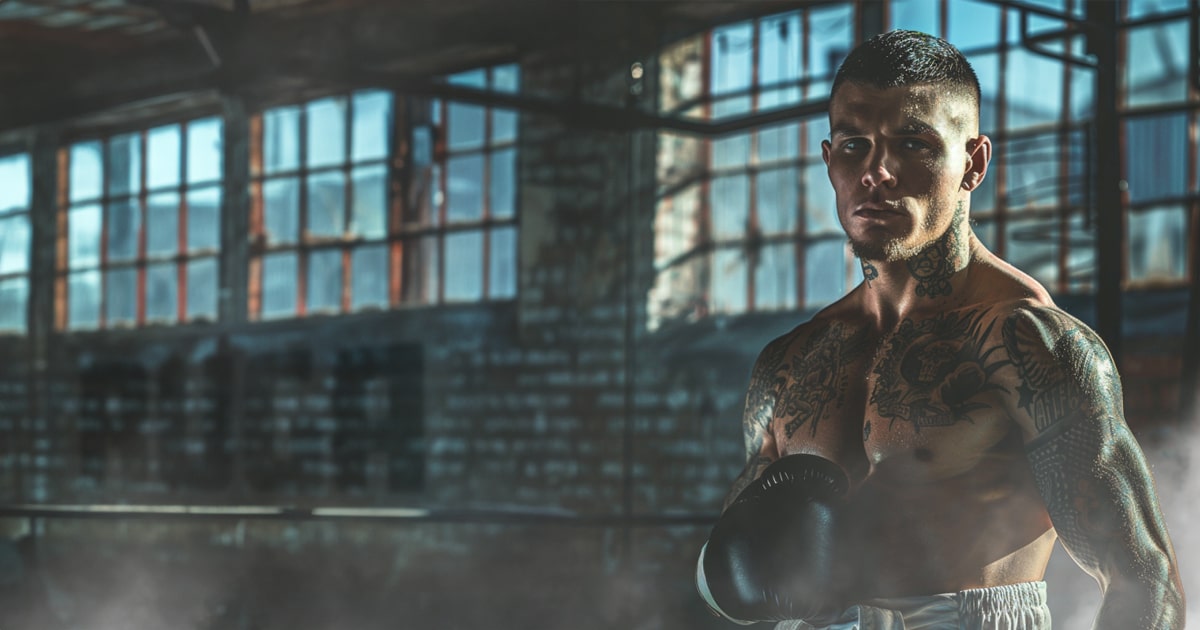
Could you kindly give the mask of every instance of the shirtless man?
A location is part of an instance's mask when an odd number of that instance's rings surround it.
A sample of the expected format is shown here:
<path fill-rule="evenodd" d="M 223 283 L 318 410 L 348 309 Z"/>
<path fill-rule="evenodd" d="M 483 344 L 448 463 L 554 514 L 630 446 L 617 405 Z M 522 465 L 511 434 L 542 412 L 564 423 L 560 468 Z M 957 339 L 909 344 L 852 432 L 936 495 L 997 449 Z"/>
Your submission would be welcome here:
<path fill-rule="evenodd" d="M 1183 628 L 1185 607 L 1179 572 L 1146 463 L 1123 418 L 1120 380 L 1107 349 L 1094 332 L 1055 305 L 1042 285 L 988 251 L 972 232 L 968 218 L 970 198 L 985 177 L 993 146 L 978 130 L 980 94 L 977 78 L 964 57 L 947 42 L 922 33 L 896 31 L 872 38 L 851 53 L 834 78 L 830 106 L 831 136 L 822 146 L 842 225 L 862 266 L 865 280 L 842 299 L 764 348 L 754 367 L 743 418 L 748 460 L 698 561 L 697 586 L 713 611 L 736 622 L 782 621 L 777 628 L 1050 628 L 1043 575 L 1056 538 L 1104 591 L 1094 627 L 1117 630 Z"/>

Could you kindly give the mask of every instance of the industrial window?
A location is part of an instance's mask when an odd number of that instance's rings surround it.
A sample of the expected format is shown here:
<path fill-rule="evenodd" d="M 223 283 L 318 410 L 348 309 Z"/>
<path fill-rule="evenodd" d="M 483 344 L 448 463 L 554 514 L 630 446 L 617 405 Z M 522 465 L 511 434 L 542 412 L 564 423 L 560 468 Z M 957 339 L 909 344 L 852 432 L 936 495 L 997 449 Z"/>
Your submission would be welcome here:
<path fill-rule="evenodd" d="M 29 290 L 30 238 L 30 221 L 29 212 L 31 193 L 31 176 L 29 155 L 24 153 L 0 157 L 0 333 L 24 333 L 27 326 L 27 306 Z"/>
<path fill-rule="evenodd" d="M 218 118 L 207 118 L 74 143 L 60 151 L 59 204 L 56 299 L 57 326 L 62 329 L 112 328 L 216 320 L 223 146 L 223 122 Z"/>
<path fill-rule="evenodd" d="M 828 132 L 827 117 L 822 115 L 707 140 L 664 131 L 659 136 L 655 241 L 656 282 L 649 295 L 649 327 L 716 314 L 817 307 L 839 299 L 857 273 L 840 228 L 819 144 Z M 720 120 L 826 98 L 833 74 L 853 42 L 854 10 L 850 4 L 834 4 L 728 25 L 668 47 L 660 56 L 661 109 L 668 114 Z"/>
<path fill-rule="evenodd" d="M 395 307 L 512 298 L 516 288 L 516 113 L 498 108 L 436 99 L 404 98 L 405 107 L 396 107 L 397 96 L 377 89 L 267 110 L 252 119 L 252 237 L 255 244 L 250 261 L 250 317 L 257 320 Z M 448 84 L 485 90 L 516 91 L 519 77 L 516 65 L 473 70 L 448 77 Z M 411 169 L 413 192 L 397 162 Z"/>
<path fill-rule="evenodd" d="M 267 319 L 319 313 L 338 313 L 388 305 L 388 277 L 389 159 L 392 147 L 393 95 L 380 91 L 360 91 L 350 95 L 334 96 L 305 103 L 271 109 L 251 119 L 252 212 L 251 229 L 254 246 L 250 259 L 249 300 L 251 318 Z"/>

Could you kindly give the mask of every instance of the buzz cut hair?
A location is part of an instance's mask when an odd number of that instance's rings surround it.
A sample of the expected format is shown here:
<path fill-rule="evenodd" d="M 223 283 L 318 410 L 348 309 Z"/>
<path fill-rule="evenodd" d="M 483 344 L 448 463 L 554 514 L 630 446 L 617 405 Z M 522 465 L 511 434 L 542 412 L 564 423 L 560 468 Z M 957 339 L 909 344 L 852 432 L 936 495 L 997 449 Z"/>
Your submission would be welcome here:
<path fill-rule="evenodd" d="M 909 30 L 892 30 L 872 37 L 853 49 L 837 71 L 830 93 L 831 99 L 843 83 L 848 81 L 880 89 L 926 84 L 944 87 L 971 101 L 977 114 L 981 103 L 981 90 L 977 75 L 968 61 L 957 48 L 945 40 L 926 33 Z"/>

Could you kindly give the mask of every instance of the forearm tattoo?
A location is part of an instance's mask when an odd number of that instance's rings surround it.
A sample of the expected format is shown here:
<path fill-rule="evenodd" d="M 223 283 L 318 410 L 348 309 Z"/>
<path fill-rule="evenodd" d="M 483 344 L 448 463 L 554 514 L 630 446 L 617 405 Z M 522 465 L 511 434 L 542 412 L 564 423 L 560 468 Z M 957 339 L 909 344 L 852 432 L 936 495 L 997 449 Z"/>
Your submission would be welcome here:
<path fill-rule="evenodd" d="M 765 348 L 755 364 L 747 396 L 743 422 L 744 440 L 747 458 L 756 456 L 761 449 L 776 405 L 787 378 L 787 368 L 786 359 L 789 346 L 794 335 L 789 336 L 772 342 Z"/>

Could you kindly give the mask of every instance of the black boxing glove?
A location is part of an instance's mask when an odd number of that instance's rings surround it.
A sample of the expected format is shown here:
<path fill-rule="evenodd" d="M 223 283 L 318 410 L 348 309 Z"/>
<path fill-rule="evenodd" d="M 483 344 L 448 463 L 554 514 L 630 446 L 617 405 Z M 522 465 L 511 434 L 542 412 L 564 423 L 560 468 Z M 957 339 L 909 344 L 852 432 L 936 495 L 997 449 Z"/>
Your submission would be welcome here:
<path fill-rule="evenodd" d="M 838 506 L 850 486 L 846 474 L 837 464 L 818 456 L 797 453 L 774 461 L 752 484 L 742 491 L 716 523 L 702 552 L 697 569 L 697 587 L 713 611 L 737 623 L 799 619 L 822 624 L 832 622 L 843 610 L 837 575 L 845 572 L 835 555 Z"/>

